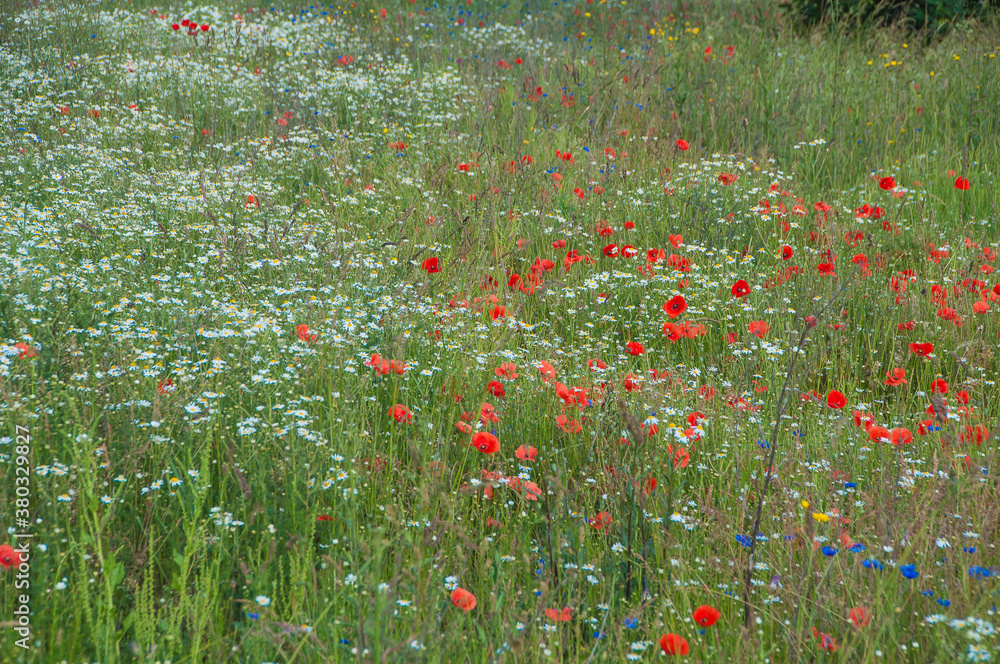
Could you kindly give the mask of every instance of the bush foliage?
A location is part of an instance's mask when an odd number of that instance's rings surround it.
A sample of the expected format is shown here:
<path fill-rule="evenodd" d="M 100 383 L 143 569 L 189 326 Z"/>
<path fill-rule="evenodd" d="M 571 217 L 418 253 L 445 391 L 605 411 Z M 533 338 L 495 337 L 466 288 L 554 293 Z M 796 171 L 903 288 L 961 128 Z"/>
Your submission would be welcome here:
<path fill-rule="evenodd" d="M 957 21 L 980 15 L 998 6 L 997 0 L 792 0 L 793 13 L 806 25 L 811 26 L 827 23 L 842 25 L 863 24 L 882 27 L 899 26 L 914 31 L 942 32 Z"/>

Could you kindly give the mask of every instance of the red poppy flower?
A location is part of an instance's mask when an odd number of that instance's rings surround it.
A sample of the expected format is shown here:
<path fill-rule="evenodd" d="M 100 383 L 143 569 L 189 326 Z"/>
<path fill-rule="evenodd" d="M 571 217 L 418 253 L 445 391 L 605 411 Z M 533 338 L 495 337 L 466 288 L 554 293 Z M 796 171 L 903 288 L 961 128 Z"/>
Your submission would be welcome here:
<path fill-rule="evenodd" d="M 907 384 L 908 381 L 905 378 L 906 371 L 901 368 L 895 368 L 885 374 L 887 377 L 883 384 L 894 386 L 898 386 L 902 384 Z"/>
<path fill-rule="evenodd" d="M 671 322 L 665 322 L 662 329 L 664 336 L 668 337 L 673 343 L 680 339 L 683 335 L 681 326 L 675 324 Z"/>
<path fill-rule="evenodd" d="M 0 563 L 5 569 L 18 568 L 22 561 L 21 553 L 16 550 L 10 545 L 4 544 L 6 545 L 0 545 Z"/>
<path fill-rule="evenodd" d="M 494 406 L 488 403 L 482 403 L 479 415 L 480 421 L 484 424 L 495 423 L 499 422 L 499 417 L 496 415 Z"/>
<path fill-rule="evenodd" d="M 504 306 L 494 306 L 491 311 L 491 317 L 494 322 L 499 318 L 502 318 L 506 316 L 506 310 Z"/>
<path fill-rule="evenodd" d="M 567 433 L 578 433 L 583 429 L 578 421 L 568 418 L 564 415 L 560 415 L 556 417 L 556 422 L 559 427 Z"/>
<path fill-rule="evenodd" d="M 908 346 L 910 352 L 917 354 L 923 357 L 926 357 L 932 354 L 934 350 L 934 345 L 930 343 L 910 343 Z"/>
<path fill-rule="evenodd" d="M 596 358 L 591 358 L 593 359 L 588 360 L 588 368 L 595 371 L 600 370 L 605 370 L 607 367 L 606 363 Z"/>
<path fill-rule="evenodd" d="M 692 616 L 693 618 L 700 626 L 705 627 L 711 626 L 715 624 L 721 616 L 721 613 L 713 607 L 705 605 L 701 605 L 695 610 Z"/>
<path fill-rule="evenodd" d="M 748 326 L 748 331 L 759 338 L 763 338 L 769 330 L 769 324 L 765 321 L 751 321 Z"/>
<path fill-rule="evenodd" d="M 898 331 L 911 331 L 915 329 L 915 321 L 911 321 L 905 322 L 898 323 L 897 328 Z"/>
<path fill-rule="evenodd" d="M 538 451 L 535 447 L 528 445 L 520 445 L 515 452 L 515 457 L 520 460 L 530 462 L 536 459 Z"/>
<path fill-rule="evenodd" d="M 934 393 L 947 394 L 949 389 L 949 385 L 944 379 L 938 378 L 932 382 L 931 387 L 931 392 Z"/>
<path fill-rule="evenodd" d="M 688 150 L 690 146 L 688 142 L 682 139 L 678 139 L 676 143 L 678 149 L 684 151 Z"/>
<path fill-rule="evenodd" d="M 299 338 L 301 340 L 308 343 L 315 342 L 318 337 L 317 333 L 310 333 L 309 328 L 307 324 L 301 324 L 296 327 L 296 331 Z"/>
<path fill-rule="evenodd" d="M 973 443 L 979 446 L 989 437 L 990 429 L 986 426 L 982 424 L 978 424 L 974 427 L 966 425 L 964 431 L 960 436 L 960 442 L 966 442 Z"/>
<path fill-rule="evenodd" d="M 855 627 L 859 628 L 867 626 L 870 624 L 872 617 L 871 613 L 867 608 L 859 607 L 855 607 L 849 610 L 849 618 Z"/>
<path fill-rule="evenodd" d="M 333 521 L 333 517 L 332 516 L 323 514 L 324 515 L 318 515 L 316 520 L 319 521 Z"/>
<path fill-rule="evenodd" d="M 19 342 L 14 345 L 14 347 L 18 352 L 18 359 L 26 359 L 37 356 L 37 354 L 34 348 L 23 342 Z"/>
<path fill-rule="evenodd" d="M 397 422 L 404 423 L 412 423 L 413 413 L 405 405 L 397 404 L 390 409 L 389 413 Z"/>
<path fill-rule="evenodd" d="M 632 341 L 627 344 L 626 345 L 628 353 L 634 356 L 642 355 L 645 351 L 643 345 L 638 342 Z"/>
<path fill-rule="evenodd" d="M 681 295 L 677 295 L 666 302 L 663 306 L 665 313 L 671 318 L 675 318 L 684 312 L 687 307 L 686 299 Z"/>
<path fill-rule="evenodd" d="M 898 446 L 906 444 L 911 444 L 913 441 L 913 435 L 911 431 L 905 428 L 896 428 L 889 432 L 889 439 L 892 444 Z"/>
<path fill-rule="evenodd" d="M 838 645 L 833 637 L 828 634 L 820 632 L 814 627 L 813 632 L 814 637 L 818 639 L 820 648 L 829 652 L 835 652 L 840 649 L 840 645 Z"/>
<path fill-rule="evenodd" d="M 669 633 L 661 636 L 659 643 L 663 651 L 668 655 L 679 655 L 684 656 L 688 654 L 690 650 L 688 642 L 682 637 L 673 633 Z"/>
<path fill-rule="evenodd" d="M 790 246 L 786 245 L 782 247 L 781 256 L 781 260 L 789 260 L 794 254 L 793 250 Z"/>
<path fill-rule="evenodd" d="M 954 185 L 956 189 L 966 191 L 970 189 L 970 184 L 968 179 L 964 177 L 958 177 L 955 181 Z"/>
<path fill-rule="evenodd" d="M 488 432 L 481 432 L 474 434 L 471 441 L 473 447 L 486 454 L 495 454 L 499 449 L 499 441 L 496 436 Z"/>
<path fill-rule="evenodd" d="M 883 177 L 878 184 L 879 188 L 886 191 L 894 189 L 896 186 L 896 180 L 892 177 Z"/>
<path fill-rule="evenodd" d="M 629 245 L 625 245 L 621 247 L 621 255 L 627 258 L 633 258 L 638 255 L 639 252 L 640 251 L 633 246 Z"/>
<path fill-rule="evenodd" d="M 437 257 L 429 257 L 422 262 L 422 267 L 428 274 L 436 273 L 440 272 L 440 259 Z"/>
<path fill-rule="evenodd" d="M 675 468 L 680 469 L 686 468 L 689 464 L 690 458 L 689 452 L 683 447 L 677 447 L 675 452 L 672 446 L 667 446 L 667 454 L 673 454 L 673 464 Z"/>
<path fill-rule="evenodd" d="M 744 280 L 740 279 L 734 283 L 731 289 L 732 295 L 737 298 L 741 298 L 749 294 L 750 290 L 748 283 Z"/>
<path fill-rule="evenodd" d="M 605 246 L 602 250 L 605 256 L 610 257 L 615 257 L 619 255 L 619 249 L 617 244 L 612 243 Z"/>
<path fill-rule="evenodd" d="M 551 620 L 557 622 L 567 622 L 572 619 L 571 610 L 569 607 L 564 607 L 561 611 L 551 608 L 547 608 L 545 611 L 546 616 Z"/>
<path fill-rule="evenodd" d="M 453 590 L 450 595 L 451 601 L 453 605 L 467 612 L 472 611 L 477 606 L 477 600 L 474 594 L 460 587 Z"/>
<path fill-rule="evenodd" d="M 707 418 L 705 414 L 699 411 L 692 411 L 686 418 L 687 423 L 692 427 L 698 426 L 705 422 L 707 422 Z"/>
<path fill-rule="evenodd" d="M 679 248 L 683 243 L 683 236 L 680 234 L 671 234 L 667 237 L 670 243 L 674 248 Z"/>
<path fill-rule="evenodd" d="M 821 263 L 817 266 L 820 274 L 826 276 L 830 276 L 835 275 L 835 267 L 833 263 Z"/>
<path fill-rule="evenodd" d="M 827 405 L 831 408 L 836 409 L 840 409 L 846 406 L 847 401 L 843 393 L 832 389 L 827 396 Z"/>
<path fill-rule="evenodd" d="M 499 398 L 503 398 L 505 395 L 505 390 L 502 384 L 496 380 L 492 380 L 487 386 L 487 391 L 495 397 Z"/>
<path fill-rule="evenodd" d="M 609 512 L 603 511 L 596 514 L 595 516 L 588 520 L 588 522 L 595 530 L 602 531 L 610 527 L 612 522 L 612 518 Z"/>
<path fill-rule="evenodd" d="M 540 361 L 535 365 L 539 371 L 542 375 L 544 379 L 549 380 L 553 379 L 555 375 L 555 368 L 550 362 L 546 361 Z"/>
<path fill-rule="evenodd" d="M 889 430 L 884 427 L 876 425 L 873 425 L 867 429 L 870 439 L 876 442 L 891 442 L 891 434 Z"/>
<path fill-rule="evenodd" d="M 387 375 L 391 370 L 389 362 L 376 353 L 372 353 L 370 359 L 363 363 L 365 366 L 369 366 L 373 368 L 375 372 L 381 375 Z"/>
<path fill-rule="evenodd" d="M 725 186 L 731 185 L 737 180 L 737 176 L 734 174 L 724 173 L 720 173 L 717 177 L 718 181 Z"/>
<path fill-rule="evenodd" d="M 505 362 L 493 370 L 496 376 L 510 380 L 518 378 L 519 374 L 516 373 L 517 369 L 515 364 L 509 362 Z"/>

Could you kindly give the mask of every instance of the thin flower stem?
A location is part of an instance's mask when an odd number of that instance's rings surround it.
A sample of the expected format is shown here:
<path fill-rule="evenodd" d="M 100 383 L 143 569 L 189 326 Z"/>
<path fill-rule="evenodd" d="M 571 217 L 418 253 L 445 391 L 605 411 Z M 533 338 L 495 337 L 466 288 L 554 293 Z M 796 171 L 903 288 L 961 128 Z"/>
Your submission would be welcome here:
<path fill-rule="evenodd" d="M 807 339 L 812 328 L 807 321 L 796 343 L 795 351 L 789 362 L 777 407 L 775 422 L 772 432 L 763 489 L 758 497 L 756 512 L 750 536 L 750 548 L 745 575 L 743 599 L 744 609 L 744 625 L 747 630 L 751 629 L 752 611 L 750 603 L 750 596 L 753 574 L 757 537 L 762 516 L 763 507 L 773 476 L 773 464 L 777 449 L 777 440 L 783 414 L 788 404 L 793 372 L 799 357 L 803 352 L 802 346 Z M 817 323 L 843 292 L 847 289 L 857 272 L 854 272 L 815 317 Z"/>

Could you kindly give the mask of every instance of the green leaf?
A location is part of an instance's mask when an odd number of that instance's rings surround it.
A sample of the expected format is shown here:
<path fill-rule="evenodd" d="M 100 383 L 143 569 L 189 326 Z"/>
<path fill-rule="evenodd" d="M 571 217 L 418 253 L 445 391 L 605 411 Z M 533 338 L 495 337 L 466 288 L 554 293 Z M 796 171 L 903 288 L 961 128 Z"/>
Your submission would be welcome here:
<path fill-rule="evenodd" d="M 185 558 L 183 554 L 177 551 L 174 551 L 172 558 L 175 563 L 182 569 L 185 567 Z"/>

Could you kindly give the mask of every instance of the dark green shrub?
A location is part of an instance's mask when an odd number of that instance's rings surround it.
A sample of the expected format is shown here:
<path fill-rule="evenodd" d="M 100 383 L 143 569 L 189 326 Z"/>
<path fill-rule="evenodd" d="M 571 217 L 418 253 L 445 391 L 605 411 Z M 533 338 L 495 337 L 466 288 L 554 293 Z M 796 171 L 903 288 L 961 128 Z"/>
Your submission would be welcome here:
<path fill-rule="evenodd" d="M 913 31 L 944 31 L 955 21 L 981 14 L 1000 5 L 1000 0 L 790 0 L 792 14 L 805 25 L 810 27 L 824 23 L 840 25 L 867 25 L 875 27 L 901 26 Z"/>

